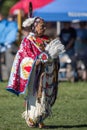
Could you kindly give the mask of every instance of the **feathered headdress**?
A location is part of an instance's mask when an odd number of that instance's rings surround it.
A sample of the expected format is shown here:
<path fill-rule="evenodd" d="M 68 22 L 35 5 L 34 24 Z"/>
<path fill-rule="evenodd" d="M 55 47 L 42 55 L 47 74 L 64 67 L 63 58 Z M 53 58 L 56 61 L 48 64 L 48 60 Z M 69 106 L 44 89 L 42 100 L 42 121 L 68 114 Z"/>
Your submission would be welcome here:
<path fill-rule="evenodd" d="M 37 18 L 35 17 L 31 18 L 28 18 L 24 21 L 22 25 L 23 27 L 27 27 L 31 26 L 34 22 L 34 20 Z"/>
<path fill-rule="evenodd" d="M 49 54 L 52 59 L 57 58 L 59 54 L 66 52 L 65 51 L 65 47 L 64 46 L 58 38 L 57 38 L 53 40 L 48 44 L 47 45 L 45 49 L 45 51 Z"/>

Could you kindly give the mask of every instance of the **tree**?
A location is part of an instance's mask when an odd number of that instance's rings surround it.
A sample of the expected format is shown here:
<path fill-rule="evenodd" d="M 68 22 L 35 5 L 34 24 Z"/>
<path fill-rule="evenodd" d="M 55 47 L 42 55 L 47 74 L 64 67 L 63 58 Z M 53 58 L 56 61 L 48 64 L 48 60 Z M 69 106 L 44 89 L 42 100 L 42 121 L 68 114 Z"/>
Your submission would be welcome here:
<path fill-rule="evenodd" d="M 0 6 L 2 6 L 2 4 L 6 1 L 4 0 L 0 0 Z"/>
<path fill-rule="evenodd" d="M 17 0 L 0 0 L 0 10 L 6 17 L 9 13 L 9 11 L 12 6 L 17 2 L 19 1 Z"/>

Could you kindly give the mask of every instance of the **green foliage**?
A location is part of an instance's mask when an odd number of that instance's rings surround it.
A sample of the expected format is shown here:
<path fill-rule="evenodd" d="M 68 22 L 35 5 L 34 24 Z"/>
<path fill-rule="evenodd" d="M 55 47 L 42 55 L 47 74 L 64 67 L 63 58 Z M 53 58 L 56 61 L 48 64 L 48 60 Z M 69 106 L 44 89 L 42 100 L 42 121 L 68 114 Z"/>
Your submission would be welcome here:
<path fill-rule="evenodd" d="M 65 82 L 59 84 L 59 90 L 57 99 L 52 109 L 52 116 L 46 119 L 45 122 L 45 124 L 49 127 L 46 129 L 51 130 L 51 129 L 58 130 L 87 130 L 87 83 L 85 82 L 81 82 L 73 83 Z M 21 95 L 18 97 L 15 95 L 7 91 L 6 92 L 5 86 L 6 88 L 7 83 L 0 83 L 0 130 L 31 130 L 35 129 L 36 130 L 40 130 L 37 128 L 33 128 L 33 129 L 28 127 L 25 122 L 23 118 L 22 120 L 21 113 L 25 110 L 24 103 L 24 95 Z"/>
<path fill-rule="evenodd" d="M 17 0 L 4 0 L 4 2 L 2 4 L 0 11 L 1 12 L 6 16 L 9 14 L 9 11 L 12 6 L 17 2 L 19 1 Z"/>

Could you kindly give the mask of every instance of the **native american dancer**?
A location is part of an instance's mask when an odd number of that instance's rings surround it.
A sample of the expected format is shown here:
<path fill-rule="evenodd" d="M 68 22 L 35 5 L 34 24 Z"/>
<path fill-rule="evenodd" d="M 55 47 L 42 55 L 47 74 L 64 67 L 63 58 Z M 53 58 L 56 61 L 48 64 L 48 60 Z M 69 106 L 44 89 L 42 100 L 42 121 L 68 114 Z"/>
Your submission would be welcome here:
<path fill-rule="evenodd" d="M 28 19 L 24 22 L 24 26 L 27 25 L 34 25 L 32 26 L 31 26 L 32 32 L 30 32 L 28 36 L 25 38 L 23 40 L 17 53 L 13 64 L 9 81 L 7 88 L 7 90 L 16 93 L 18 96 L 20 93 L 24 93 L 26 89 L 27 96 L 26 97 L 26 109 L 23 113 L 22 115 L 25 119 L 29 127 L 36 127 L 38 124 L 39 128 L 43 128 L 43 120 L 49 116 L 50 114 L 51 116 L 51 108 L 53 105 L 57 97 L 58 87 L 58 76 L 59 64 L 59 60 L 58 56 L 59 54 L 64 52 L 64 47 L 58 39 L 55 39 L 51 41 L 45 36 L 41 35 L 44 33 L 45 29 L 45 24 L 44 20 L 38 17 L 34 18 L 30 18 Z M 49 41 L 49 45 L 48 43 Z"/>

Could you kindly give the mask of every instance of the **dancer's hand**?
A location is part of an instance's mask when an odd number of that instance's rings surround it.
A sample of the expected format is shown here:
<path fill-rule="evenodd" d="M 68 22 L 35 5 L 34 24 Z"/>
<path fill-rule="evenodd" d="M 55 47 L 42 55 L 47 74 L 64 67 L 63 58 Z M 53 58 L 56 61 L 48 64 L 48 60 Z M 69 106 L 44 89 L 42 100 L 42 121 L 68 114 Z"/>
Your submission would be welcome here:
<path fill-rule="evenodd" d="M 37 59 L 36 64 L 37 67 L 41 62 L 41 60 L 39 59 Z"/>

